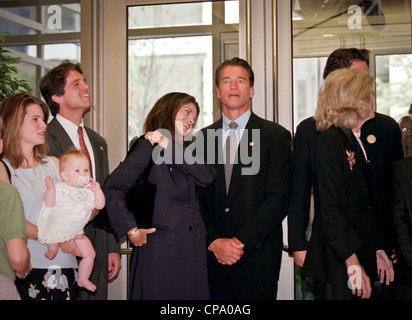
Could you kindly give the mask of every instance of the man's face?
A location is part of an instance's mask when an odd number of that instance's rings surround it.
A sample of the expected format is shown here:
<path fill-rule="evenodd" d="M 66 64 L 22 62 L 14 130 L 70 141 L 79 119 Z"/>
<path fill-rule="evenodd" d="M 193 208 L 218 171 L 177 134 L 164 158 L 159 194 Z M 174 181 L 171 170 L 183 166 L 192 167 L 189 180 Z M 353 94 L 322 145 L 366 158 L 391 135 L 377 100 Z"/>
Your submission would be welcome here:
<path fill-rule="evenodd" d="M 84 79 L 83 75 L 78 72 L 74 70 L 70 70 L 66 78 L 66 82 L 64 90 L 66 92 L 61 96 L 52 96 L 57 99 L 56 102 L 60 104 L 60 108 L 75 109 L 80 108 L 85 110 L 89 108 L 93 103 L 90 96 L 89 88 Z"/>
<path fill-rule="evenodd" d="M 236 109 L 240 110 L 249 108 L 249 100 L 253 97 L 254 93 L 254 87 L 250 87 L 249 75 L 247 71 L 243 67 L 239 66 L 230 66 L 230 65 L 223 68 L 220 75 L 219 84 L 217 88 L 217 97 L 221 100 L 223 108 L 231 109 L 232 110 Z"/>
<path fill-rule="evenodd" d="M 351 67 L 350 65 L 349 69 L 355 69 L 368 74 L 369 70 L 367 63 L 365 61 L 353 60 L 351 63 Z"/>

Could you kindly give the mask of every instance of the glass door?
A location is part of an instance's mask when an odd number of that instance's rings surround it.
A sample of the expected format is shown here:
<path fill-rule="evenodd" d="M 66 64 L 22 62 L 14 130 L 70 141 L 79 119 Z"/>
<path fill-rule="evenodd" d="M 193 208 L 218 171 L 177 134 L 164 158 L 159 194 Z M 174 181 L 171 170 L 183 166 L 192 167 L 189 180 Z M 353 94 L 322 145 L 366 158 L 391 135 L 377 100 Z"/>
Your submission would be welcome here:
<path fill-rule="evenodd" d="M 411 79 L 410 71 L 412 67 L 411 52 L 411 2 L 407 0 L 345 1 L 332 0 L 326 1 L 298 0 L 292 0 L 292 36 L 293 58 L 293 126 L 294 130 L 301 121 L 313 115 L 316 109 L 317 95 L 323 80 L 323 71 L 328 55 L 336 49 L 353 47 L 370 50 L 370 72 L 376 79 L 376 107 L 378 112 L 386 114 L 398 120 L 409 112 L 412 98 L 409 88 Z M 313 281 L 301 277 L 301 269 L 295 266 L 295 299 L 313 299 Z M 313 216 L 313 208 L 308 213 L 312 222 Z M 310 225 L 306 237 L 310 239 Z"/>

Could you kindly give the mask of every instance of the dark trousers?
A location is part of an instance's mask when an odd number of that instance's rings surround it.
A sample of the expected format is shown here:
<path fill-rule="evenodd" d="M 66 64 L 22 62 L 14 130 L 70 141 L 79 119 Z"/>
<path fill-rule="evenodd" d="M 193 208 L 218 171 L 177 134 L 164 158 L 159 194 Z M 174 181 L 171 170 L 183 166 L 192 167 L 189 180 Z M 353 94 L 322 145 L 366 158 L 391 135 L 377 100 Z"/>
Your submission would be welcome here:
<path fill-rule="evenodd" d="M 274 279 L 263 281 L 246 281 L 237 277 L 232 267 L 230 266 L 225 266 L 225 267 L 213 270 L 209 270 L 209 286 L 212 300 L 276 300 L 278 286 L 278 282 Z"/>

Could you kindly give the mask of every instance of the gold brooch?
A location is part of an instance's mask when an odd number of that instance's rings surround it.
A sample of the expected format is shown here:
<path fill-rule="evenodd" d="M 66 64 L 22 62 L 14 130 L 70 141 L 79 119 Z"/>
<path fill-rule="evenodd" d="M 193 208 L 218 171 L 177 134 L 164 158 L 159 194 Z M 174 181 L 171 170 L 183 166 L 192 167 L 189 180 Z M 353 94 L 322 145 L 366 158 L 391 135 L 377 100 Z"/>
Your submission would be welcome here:
<path fill-rule="evenodd" d="M 349 161 L 350 170 L 353 170 L 353 166 L 356 162 L 355 155 L 353 151 L 350 151 L 346 150 L 347 157 L 348 163 Z"/>

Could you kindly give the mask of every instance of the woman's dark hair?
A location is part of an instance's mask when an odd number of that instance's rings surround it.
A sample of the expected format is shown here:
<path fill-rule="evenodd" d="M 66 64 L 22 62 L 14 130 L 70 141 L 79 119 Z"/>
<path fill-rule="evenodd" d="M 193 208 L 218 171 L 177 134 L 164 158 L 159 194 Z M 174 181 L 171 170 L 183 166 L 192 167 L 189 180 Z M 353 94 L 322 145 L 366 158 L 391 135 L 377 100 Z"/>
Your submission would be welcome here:
<path fill-rule="evenodd" d="M 144 133 L 155 131 L 159 129 L 164 129 L 168 130 L 171 134 L 173 139 L 175 139 L 175 121 L 176 115 L 180 108 L 184 105 L 189 103 L 193 103 L 196 107 L 197 115 L 199 115 L 200 110 L 199 106 L 194 97 L 188 94 L 179 92 L 171 92 L 159 98 L 147 116 L 144 123 Z"/>

